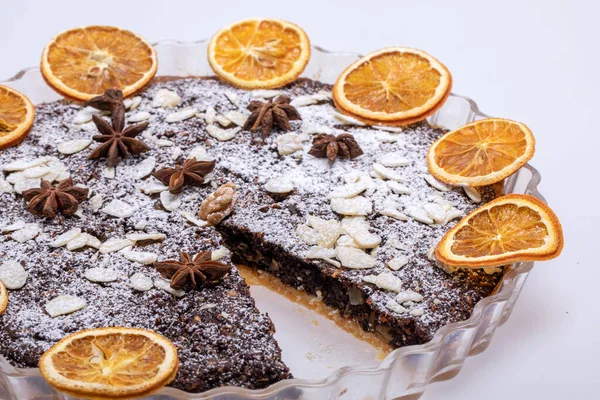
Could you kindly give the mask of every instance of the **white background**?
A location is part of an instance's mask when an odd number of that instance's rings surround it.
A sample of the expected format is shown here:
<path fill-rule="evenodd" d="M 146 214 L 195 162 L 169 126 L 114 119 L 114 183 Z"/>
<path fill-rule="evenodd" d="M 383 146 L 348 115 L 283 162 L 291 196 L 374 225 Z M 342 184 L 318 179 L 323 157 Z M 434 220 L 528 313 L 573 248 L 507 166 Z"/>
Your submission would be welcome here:
<path fill-rule="evenodd" d="M 455 92 L 475 98 L 485 113 L 522 121 L 531 128 L 537 138 L 537 151 L 532 163 L 543 173 L 541 192 L 545 195 L 563 223 L 566 243 L 562 256 L 557 260 L 538 264 L 531 275 L 511 318 L 496 334 L 490 346 L 483 354 L 468 359 L 461 373 L 451 381 L 431 385 L 423 399 L 600 399 L 600 315 L 598 297 L 600 278 L 600 264 L 594 255 L 600 252 L 600 215 L 599 196 L 600 130 L 591 115 L 599 110 L 600 70 L 600 8 L 597 1 L 499 1 L 494 3 L 478 1 L 324 1 L 294 0 L 196 1 L 48 1 L 0 0 L 0 80 L 10 77 L 21 68 L 38 64 L 42 49 L 48 40 L 61 31 L 76 26 L 94 24 L 113 24 L 133 30 L 151 41 L 165 39 L 194 40 L 208 37 L 220 27 L 240 19 L 265 16 L 291 20 L 306 30 L 312 42 L 327 49 L 366 52 L 390 45 L 403 45 L 425 49 L 445 63 L 453 74 Z"/>

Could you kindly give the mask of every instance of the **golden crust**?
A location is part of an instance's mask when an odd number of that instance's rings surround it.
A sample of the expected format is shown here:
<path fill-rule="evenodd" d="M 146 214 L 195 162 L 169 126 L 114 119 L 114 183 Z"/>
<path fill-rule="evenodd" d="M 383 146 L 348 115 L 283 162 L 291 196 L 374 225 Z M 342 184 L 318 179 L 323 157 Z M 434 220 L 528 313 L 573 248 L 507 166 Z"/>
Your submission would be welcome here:
<path fill-rule="evenodd" d="M 281 87 L 293 82 L 297 79 L 304 70 L 310 59 L 311 53 L 310 41 L 305 31 L 297 25 L 286 21 L 274 19 L 248 19 L 234 23 L 223 28 L 213 35 L 210 41 L 207 49 L 208 61 L 213 71 L 219 78 L 235 87 L 248 90 L 261 89 L 272 89 Z M 299 34 L 300 38 L 301 56 L 296 62 L 294 68 L 284 75 L 265 81 L 254 80 L 250 81 L 237 78 L 231 73 L 225 71 L 215 58 L 217 39 L 224 34 L 230 31 L 236 26 L 252 22 L 260 23 L 262 21 L 267 21 L 276 23 L 281 25 L 285 28 L 290 28 Z"/>
<path fill-rule="evenodd" d="M 24 102 L 26 110 L 25 120 L 18 125 L 16 129 L 4 135 L 0 135 L 0 150 L 16 145 L 26 138 L 33 125 L 35 114 L 35 108 L 29 99 L 21 93 L 11 88 L 0 85 L 0 92 L 5 91 L 17 96 Z M 2 96 L 0 96 L 0 102 L 4 101 L 3 100 Z"/>
<path fill-rule="evenodd" d="M 8 304 L 8 292 L 5 286 L 1 280 L 0 282 L 0 314 L 2 314 L 5 310 Z"/>
<path fill-rule="evenodd" d="M 526 125 L 516 121 L 500 118 L 489 118 L 481 120 L 474 121 L 444 135 L 431 145 L 428 151 L 427 160 L 429 172 L 435 177 L 441 181 L 453 185 L 463 185 L 475 187 L 490 185 L 503 180 L 517 171 L 531 159 L 535 152 L 535 139 L 531 131 Z M 513 124 L 518 126 L 526 139 L 527 145 L 524 153 L 512 163 L 501 170 L 490 174 L 473 177 L 468 177 L 452 174 L 447 172 L 436 163 L 436 150 L 438 146 L 452 135 L 466 128 L 489 122 L 497 122 L 507 124 Z"/>
<path fill-rule="evenodd" d="M 476 268 L 500 266 L 515 262 L 540 261 L 552 259 L 559 256 L 564 245 L 564 238 L 561 224 L 554 212 L 540 200 L 530 195 L 510 194 L 498 198 L 471 212 L 446 233 L 438 245 L 435 252 L 436 258 L 441 262 L 448 265 L 465 268 Z M 527 249 L 496 255 L 475 258 L 462 256 L 454 254 L 451 249 L 454 242 L 454 237 L 458 230 L 465 226 L 470 219 L 481 212 L 502 204 L 512 204 L 532 209 L 538 213 L 548 230 L 548 237 L 545 244 L 541 248 Z"/>
<path fill-rule="evenodd" d="M 62 339 L 42 355 L 39 362 L 40 371 L 47 382 L 55 389 L 73 396 L 94 399 L 126 399 L 146 396 L 155 392 L 175 379 L 179 364 L 176 347 L 167 339 L 161 335 L 151 331 L 138 328 L 108 327 L 83 330 Z M 141 335 L 151 339 L 155 343 L 159 344 L 165 351 L 165 357 L 167 365 L 160 365 L 162 371 L 153 379 L 133 387 L 101 387 L 97 384 L 89 384 L 79 381 L 67 378 L 57 373 L 53 367 L 52 356 L 60 351 L 73 341 L 88 336 L 101 336 L 110 334 L 118 334 Z"/>
<path fill-rule="evenodd" d="M 371 53 L 359 59 L 349 66 L 340 74 L 333 87 L 332 94 L 336 107 L 342 112 L 371 125 L 382 124 L 396 126 L 401 126 L 417 122 L 426 118 L 432 114 L 444 104 L 451 91 L 452 83 L 452 77 L 446 66 L 433 57 L 421 50 L 403 47 L 389 47 Z M 411 109 L 407 111 L 392 113 L 388 113 L 368 110 L 353 103 L 346 97 L 343 87 L 347 77 L 351 72 L 364 63 L 375 57 L 386 54 L 387 53 L 404 53 L 415 54 L 429 61 L 430 65 L 441 74 L 441 79 L 440 84 L 436 89 L 436 93 L 422 106 Z"/>
<path fill-rule="evenodd" d="M 72 101 L 83 102 L 88 100 L 98 95 L 98 93 L 86 93 L 70 87 L 53 74 L 52 66 L 48 60 L 51 48 L 65 36 L 79 30 L 94 30 L 99 29 L 112 31 L 116 38 L 120 34 L 126 34 L 134 37 L 143 45 L 145 49 L 150 51 L 151 55 L 152 64 L 150 69 L 144 72 L 143 76 L 136 82 L 125 87 L 119 87 L 123 92 L 123 97 L 128 97 L 144 88 L 156 74 L 158 67 L 157 53 L 151 44 L 146 41 L 140 36 L 128 30 L 109 26 L 85 26 L 64 31 L 59 34 L 50 41 L 43 51 L 40 63 L 40 69 L 44 80 L 51 88 L 62 96 Z"/>

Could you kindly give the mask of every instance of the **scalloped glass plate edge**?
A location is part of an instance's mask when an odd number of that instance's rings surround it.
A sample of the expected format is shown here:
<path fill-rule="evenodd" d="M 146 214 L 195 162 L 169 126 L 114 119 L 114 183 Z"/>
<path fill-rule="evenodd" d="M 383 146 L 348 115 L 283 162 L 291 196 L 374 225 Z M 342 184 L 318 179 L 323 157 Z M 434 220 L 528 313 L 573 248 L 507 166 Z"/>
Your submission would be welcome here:
<path fill-rule="evenodd" d="M 235 387 L 219 387 L 203 393 L 189 393 L 168 387 L 148 398 L 165 400 L 170 399 L 228 399 L 334 399 L 339 398 L 416 399 L 420 397 L 429 383 L 449 379 L 456 375 L 467 357 L 482 352 L 488 345 L 497 327 L 508 319 L 533 264 L 529 262 L 510 265 L 495 293 L 477 303 L 470 318 L 464 321 L 448 324 L 437 331 L 429 343 L 396 349 L 375 367 L 348 366 L 339 369 L 326 378 L 318 380 L 298 379 L 284 380 L 263 389 L 254 390 Z M 184 76 L 205 76 L 212 75 L 206 56 L 207 39 L 195 42 L 163 41 L 155 44 L 159 57 L 159 75 Z M 22 369 L 11 366 L 5 358 L 0 355 L 0 398 L 15 398 L 17 392 L 20 398 L 68 399 L 72 397 L 55 392 L 42 378 L 37 368 Z M 452 93 L 443 107 L 428 119 L 431 124 L 453 129 L 463 124 L 487 117 L 470 98 Z M 340 72 L 360 55 L 352 52 L 341 53 L 331 52 L 314 45 L 311 59 L 303 76 L 329 83 L 333 83 Z M 12 87 L 24 93 L 36 104 L 61 98 L 44 83 L 38 68 L 27 68 L 0 84 Z M 544 197 L 537 191 L 542 175 L 534 168 L 528 164 L 505 181 L 506 193 L 528 193 L 544 201 Z"/>

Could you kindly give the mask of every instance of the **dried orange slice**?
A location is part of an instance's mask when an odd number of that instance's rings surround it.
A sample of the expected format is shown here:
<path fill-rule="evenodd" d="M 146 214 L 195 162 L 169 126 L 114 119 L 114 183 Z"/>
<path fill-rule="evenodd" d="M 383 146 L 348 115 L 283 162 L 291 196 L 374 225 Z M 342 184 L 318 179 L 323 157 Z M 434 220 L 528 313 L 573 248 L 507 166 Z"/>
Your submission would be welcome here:
<path fill-rule="evenodd" d="M 213 36 L 208 47 L 208 58 L 210 66 L 218 77 L 235 86 L 244 89 L 265 89 L 281 87 L 296 80 L 303 71 L 309 60 L 311 52 L 309 39 L 304 31 L 296 25 L 288 22 L 274 19 L 250 19 L 235 23 L 224 28 Z"/>
<path fill-rule="evenodd" d="M 78 101 L 85 101 L 103 93 L 107 89 L 120 89 L 126 97 L 142 89 L 156 73 L 158 65 L 157 56 L 153 47 L 141 37 L 129 31 L 109 26 L 88 26 L 65 31 L 54 38 L 43 51 L 41 62 L 41 71 L 45 80 L 55 91 L 68 98 Z"/>
<path fill-rule="evenodd" d="M 16 90 L 0 85 L 0 150 L 16 144 L 23 140 L 27 135 L 33 124 L 34 118 L 34 107 L 28 98 Z"/>
<path fill-rule="evenodd" d="M 46 351 L 40 359 L 39 366 L 42 374 L 48 383 L 56 389 L 76 397 L 100 399 L 119 399 L 146 396 L 160 389 L 175 378 L 178 367 L 178 358 L 176 349 L 170 341 L 157 333 L 148 330 L 132 328 L 111 327 L 86 330 L 67 336 Z"/>
<path fill-rule="evenodd" d="M 456 185 L 479 186 L 489 185 L 502 180 L 515 172 L 533 157 L 535 149 L 535 139 L 530 130 L 523 123 L 497 118 L 490 118 L 470 123 L 444 135 L 429 148 L 427 159 L 429 170 L 435 177 L 444 182 Z"/>
<path fill-rule="evenodd" d="M 396 124 L 405 124 L 425 119 L 443 105 L 450 92 L 452 81 L 451 75 L 445 66 L 428 54 L 420 50 L 401 47 L 392 47 L 376 51 L 361 58 L 346 68 L 338 78 L 332 92 L 335 104 L 343 112 L 354 116 L 368 123 L 380 122 Z"/>
<path fill-rule="evenodd" d="M 6 288 L 2 281 L 0 281 L 0 314 L 2 314 L 5 310 L 7 306 L 8 302 L 8 293 Z"/>
<path fill-rule="evenodd" d="M 563 247 L 563 235 L 561 225 L 557 217 L 549 207 L 533 196 L 512 194 L 500 197 L 475 210 L 465 217 L 446 233 L 438 245 L 436 251 L 436 258 L 447 265 L 465 267 L 487 267 L 503 265 L 518 261 L 538 261 L 552 259 L 559 255 Z"/>

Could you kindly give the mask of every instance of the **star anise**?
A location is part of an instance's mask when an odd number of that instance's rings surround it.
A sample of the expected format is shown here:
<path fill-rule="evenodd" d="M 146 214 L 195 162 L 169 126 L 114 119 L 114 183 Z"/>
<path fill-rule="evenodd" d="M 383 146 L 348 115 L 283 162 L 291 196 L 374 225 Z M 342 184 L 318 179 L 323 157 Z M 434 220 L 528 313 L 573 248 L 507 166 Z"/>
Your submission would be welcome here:
<path fill-rule="evenodd" d="M 23 192 L 23 197 L 28 201 L 27 210 L 33 214 L 51 218 L 55 217 L 59 212 L 65 215 L 73 215 L 78 209 L 79 203 L 83 202 L 88 197 L 88 188 L 73 186 L 72 178 L 68 178 L 60 182 L 55 188 L 49 181 L 41 180 L 41 187 L 27 190 Z"/>
<path fill-rule="evenodd" d="M 222 278 L 231 270 L 231 266 L 217 261 L 211 260 L 212 251 L 206 251 L 198 254 L 193 258 L 185 252 L 181 252 L 180 261 L 170 260 L 154 263 L 154 267 L 160 272 L 162 276 L 171 280 L 171 288 L 178 290 L 184 288 L 188 282 L 194 288 L 201 287 L 208 284 L 213 284 Z"/>
<path fill-rule="evenodd" d="M 201 185 L 204 181 L 204 177 L 213 170 L 216 163 L 215 161 L 198 161 L 194 158 L 186 160 L 182 165 L 176 165 L 175 168 L 163 168 L 153 173 L 152 175 L 169 187 L 169 191 L 174 194 L 181 193 L 184 185 Z"/>
<path fill-rule="evenodd" d="M 123 94 L 121 90 L 115 89 L 107 89 L 103 95 L 97 96 L 91 99 L 84 103 L 84 106 L 88 106 L 104 111 L 108 111 L 112 112 L 117 108 L 124 107 L 123 98 Z"/>
<path fill-rule="evenodd" d="M 349 134 L 342 134 L 337 136 L 329 134 L 318 134 L 313 139 L 313 144 L 308 153 L 316 157 L 329 159 L 330 164 L 333 164 L 337 158 L 353 159 L 363 154 L 362 150 L 356 141 L 353 135 Z"/>
<path fill-rule="evenodd" d="M 286 131 L 291 130 L 290 120 L 301 120 L 301 116 L 293 106 L 289 104 L 291 100 L 288 96 L 282 95 L 273 101 L 272 99 L 267 102 L 258 101 L 258 100 L 251 101 L 247 108 L 251 113 L 243 127 L 244 130 L 256 131 L 260 128 L 263 137 L 267 136 L 273 129 L 275 125 L 281 129 Z"/>
<path fill-rule="evenodd" d="M 148 127 L 147 121 L 124 128 L 125 121 L 124 112 L 124 107 L 117 107 L 113 109 L 111 117 L 113 126 L 97 115 L 93 115 L 93 121 L 101 135 L 92 136 L 94 140 L 103 144 L 97 146 L 89 156 L 90 159 L 96 159 L 102 157 L 108 157 L 108 162 L 107 164 L 110 168 L 115 166 L 119 157 L 126 158 L 133 154 L 138 154 L 149 150 L 149 146 L 134 138 Z"/>

